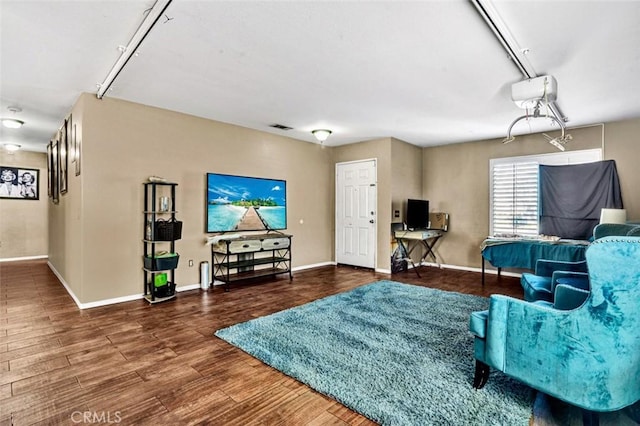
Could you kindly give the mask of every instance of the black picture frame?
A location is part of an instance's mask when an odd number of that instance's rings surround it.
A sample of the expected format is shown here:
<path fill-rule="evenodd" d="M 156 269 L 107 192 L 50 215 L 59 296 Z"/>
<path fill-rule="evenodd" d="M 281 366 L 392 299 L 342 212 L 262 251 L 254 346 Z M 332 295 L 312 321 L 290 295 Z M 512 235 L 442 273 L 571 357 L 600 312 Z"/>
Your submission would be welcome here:
<path fill-rule="evenodd" d="M 52 150 L 53 140 L 50 140 L 47 146 L 47 189 L 48 197 L 52 199 L 53 192 L 52 187 L 53 181 L 52 177 L 53 169 L 53 165 Z"/>
<path fill-rule="evenodd" d="M 81 139 L 77 132 L 77 127 L 74 122 L 73 129 L 73 136 L 75 156 L 75 175 L 78 176 L 81 174 Z"/>
<path fill-rule="evenodd" d="M 67 120 L 66 119 L 60 130 L 59 148 L 59 194 L 65 194 L 68 189 L 68 146 Z"/>
<path fill-rule="evenodd" d="M 52 201 L 55 205 L 59 203 L 59 165 L 60 161 L 58 148 L 60 132 L 58 132 L 57 138 L 52 141 L 52 149 L 51 153 L 52 165 L 51 173 L 52 183 Z"/>
<path fill-rule="evenodd" d="M 39 177 L 40 171 L 37 169 L 9 166 L 0 166 L 0 198 L 5 199 L 35 200 L 39 200 Z"/>
<path fill-rule="evenodd" d="M 73 132 L 72 114 L 71 113 L 66 121 L 66 129 L 68 144 L 68 165 L 76 161 L 75 154 L 75 142 Z"/>

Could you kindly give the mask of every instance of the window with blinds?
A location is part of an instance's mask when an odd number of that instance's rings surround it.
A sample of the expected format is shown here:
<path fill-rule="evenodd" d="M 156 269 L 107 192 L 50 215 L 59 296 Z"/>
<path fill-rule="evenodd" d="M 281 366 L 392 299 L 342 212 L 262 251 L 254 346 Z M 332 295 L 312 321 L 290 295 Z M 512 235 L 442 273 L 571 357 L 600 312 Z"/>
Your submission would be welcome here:
<path fill-rule="evenodd" d="M 492 186 L 493 192 L 491 208 L 492 212 L 492 235 L 498 234 L 532 236 L 538 235 L 538 162 L 528 162 L 499 164 L 494 166 L 492 176 Z"/>
<path fill-rule="evenodd" d="M 602 154 L 600 149 L 578 151 L 529 156 L 494 159 L 490 160 L 490 235 L 497 236 L 537 236 L 539 220 L 538 203 L 538 168 L 540 164 L 550 165 L 577 164 L 602 160 Z"/>

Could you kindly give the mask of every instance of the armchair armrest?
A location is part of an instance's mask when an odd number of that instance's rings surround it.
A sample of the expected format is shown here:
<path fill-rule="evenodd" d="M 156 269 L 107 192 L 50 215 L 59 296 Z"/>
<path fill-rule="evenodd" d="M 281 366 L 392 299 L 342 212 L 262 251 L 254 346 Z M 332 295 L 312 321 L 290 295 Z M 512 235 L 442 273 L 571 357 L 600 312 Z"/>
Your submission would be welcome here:
<path fill-rule="evenodd" d="M 527 309 L 538 311 L 543 314 L 549 311 L 553 311 L 556 309 L 541 304 L 537 304 L 524 301 L 509 296 L 499 295 L 491 295 L 490 300 L 486 333 L 486 344 L 485 363 L 502 371 L 505 371 L 505 362 L 508 349 L 506 344 L 507 334 L 512 334 L 515 330 L 508 331 L 514 325 L 511 319 L 512 313 L 514 306 L 522 306 Z M 520 331 L 516 330 L 515 336 Z"/>
<path fill-rule="evenodd" d="M 556 286 L 562 284 L 572 286 L 584 290 L 589 291 L 589 280 L 588 273 L 584 272 L 560 271 L 556 271 L 552 274 L 551 287 L 551 291 L 555 293 Z"/>
<path fill-rule="evenodd" d="M 589 291 L 566 284 L 560 284 L 555 288 L 554 299 L 554 308 L 562 310 L 569 310 L 574 309 L 582 305 L 589 295 Z"/>
<path fill-rule="evenodd" d="M 535 275 L 551 277 L 554 271 L 560 271 L 587 272 L 587 268 L 586 261 L 571 262 L 569 261 L 561 261 L 542 259 L 537 259 L 535 267 Z"/>

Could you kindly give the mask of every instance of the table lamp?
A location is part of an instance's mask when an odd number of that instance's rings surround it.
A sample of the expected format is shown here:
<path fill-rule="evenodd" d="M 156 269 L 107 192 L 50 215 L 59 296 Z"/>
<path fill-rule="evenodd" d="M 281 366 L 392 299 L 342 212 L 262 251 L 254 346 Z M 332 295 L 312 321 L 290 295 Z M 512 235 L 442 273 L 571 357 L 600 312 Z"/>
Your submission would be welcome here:
<path fill-rule="evenodd" d="M 627 215 L 625 209 L 619 209 L 603 208 L 601 210 L 600 223 L 626 224 Z"/>

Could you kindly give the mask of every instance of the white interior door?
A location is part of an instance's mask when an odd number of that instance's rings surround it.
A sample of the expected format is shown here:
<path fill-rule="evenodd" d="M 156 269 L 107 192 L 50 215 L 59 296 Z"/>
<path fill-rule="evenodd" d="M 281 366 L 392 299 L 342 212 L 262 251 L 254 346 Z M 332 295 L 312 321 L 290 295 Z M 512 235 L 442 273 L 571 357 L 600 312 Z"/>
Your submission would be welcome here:
<path fill-rule="evenodd" d="M 377 216 L 376 159 L 336 164 L 336 263 L 371 268 L 375 268 Z"/>

